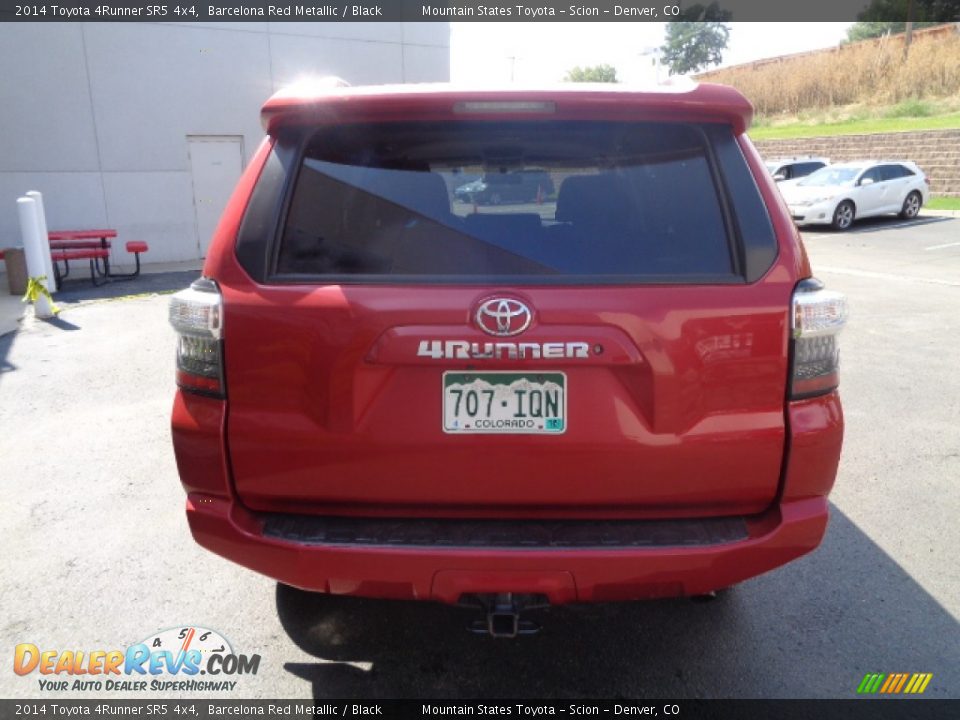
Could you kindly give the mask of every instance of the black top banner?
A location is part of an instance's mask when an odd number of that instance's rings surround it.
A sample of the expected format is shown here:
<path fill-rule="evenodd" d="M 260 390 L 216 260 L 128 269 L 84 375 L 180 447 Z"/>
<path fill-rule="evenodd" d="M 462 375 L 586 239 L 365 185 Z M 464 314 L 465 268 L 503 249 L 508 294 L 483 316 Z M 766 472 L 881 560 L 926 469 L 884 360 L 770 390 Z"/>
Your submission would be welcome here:
<path fill-rule="evenodd" d="M 815 700 L 811 701 L 765 700 L 528 700 L 491 699 L 470 701 L 442 699 L 405 700 L 381 700 L 333 699 L 311 702 L 291 700 L 249 700 L 146 699 L 142 700 L 0 700 L 2 718 L 29 717 L 42 719 L 84 717 L 102 718 L 129 717 L 171 718 L 178 720 L 206 720 L 210 718 L 307 718 L 403 718 L 506 717 L 512 720 L 553 717 L 592 718 L 638 718 L 668 720 L 944 720 L 956 718 L 960 705 L 958 700 L 877 701 L 873 700 Z"/>
<path fill-rule="evenodd" d="M 688 0 L 592 0 L 585 2 L 558 0 L 365 0 L 321 2 L 241 2 L 237 0 L 205 0 L 201 2 L 102 2 L 65 0 L 56 3 L 0 1 L 0 21 L 27 22 L 211 22 L 289 21 L 350 22 L 430 22 L 434 21 L 493 22 L 551 22 L 582 21 L 615 22 L 714 21 L 907 21 L 907 3 L 890 0 L 717 0 L 695 3 Z M 914 0 L 911 21 L 960 21 L 960 0 Z"/>

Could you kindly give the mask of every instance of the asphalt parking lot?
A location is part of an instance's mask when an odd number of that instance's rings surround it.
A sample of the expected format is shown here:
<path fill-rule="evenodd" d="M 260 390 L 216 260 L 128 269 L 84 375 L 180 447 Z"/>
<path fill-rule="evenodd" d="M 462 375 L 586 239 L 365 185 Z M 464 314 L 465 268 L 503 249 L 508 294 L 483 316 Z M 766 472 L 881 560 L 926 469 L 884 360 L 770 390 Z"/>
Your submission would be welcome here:
<path fill-rule="evenodd" d="M 0 675 L 0 697 L 81 696 L 85 693 L 40 693 L 36 675 L 15 676 L 9 664 L 15 644 L 29 642 L 48 649 L 121 649 L 164 628 L 197 625 L 222 632 L 239 652 L 261 654 L 259 673 L 239 678 L 236 692 L 218 697 L 663 697 L 852 697 L 865 672 L 933 672 L 925 697 L 960 697 L 960 388 L 960 219 L 922 217 L 910 224 L 888 219 L 860 222 L 852 232 L 804 231 L 816 275 L 849 296 L 853 320 L 842 338 L 842 391 L 847 423 L 846 442 L 826 542 L 813 554 L 703 605 L 685 600 L 552 609 L 539 616 L 546 629 L 538 636 L 509 641 L 470 636 L 464 629 L 469 612 L 433 605 L 303 596 L 203 551 L 190 539 L 168 432 L 173 376 L 173 334 L 166 322 L 167 297 L 159 295 L 70 304 L 54 323 L 36 323 L 0 339 L 0 531 L 9 544 L 0 561 L 0 651 L 7 654 Z"/>

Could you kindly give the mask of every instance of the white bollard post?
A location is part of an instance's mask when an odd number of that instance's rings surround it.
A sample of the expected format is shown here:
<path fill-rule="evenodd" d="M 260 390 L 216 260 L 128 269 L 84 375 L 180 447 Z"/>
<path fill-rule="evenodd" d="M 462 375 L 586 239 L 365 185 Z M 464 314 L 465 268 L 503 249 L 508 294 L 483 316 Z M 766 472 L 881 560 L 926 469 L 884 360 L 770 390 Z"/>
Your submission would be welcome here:
<path fill-rule="evenodd" d="M 22 197 L 17 200 L 17 206 L 27 268 L 28 278 L 40 276 L 46 274 L 46 265 L 44 261 L 35 199 Z M 35 316 L 41 318 L 48 318 L 53 315 L 49 301 L 45 296 L 40 296 L 35 304 Z M 52 278 L 47 279 L 52 283 Z"/>
<path fill-rule="evenodd" d="M 53 263 L 49 243 L 48 228 L 46 220 L 42 193 L 38 191 L 30 191 L 25 194 L 26 197 L 31 198 L 35 201 L 40 230 L 41 242 L 43 249 L 46 270 L 45 274 L 47 278 L 46 285 L 48 291 L 52 294 L 56 292 L 56 285 L 54 277 Z"/>

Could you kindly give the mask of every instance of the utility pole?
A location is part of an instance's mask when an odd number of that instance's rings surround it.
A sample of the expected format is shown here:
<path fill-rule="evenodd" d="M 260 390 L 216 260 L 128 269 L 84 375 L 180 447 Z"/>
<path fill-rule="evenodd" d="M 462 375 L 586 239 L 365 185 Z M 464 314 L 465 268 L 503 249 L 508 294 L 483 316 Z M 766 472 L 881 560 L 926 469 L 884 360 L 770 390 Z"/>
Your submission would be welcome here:
<path fill-rule="evenodd" d="M 915 0 L 908 0 L 907 11 L 907 18 L 905 28 L 903 58 L 906 62 L 909 52 L 910 45 L 912 41 L 913 23 L 915 8 Z"/>
<path fill-rule="evenodd" d="M 655 81 L 658 85 L 660 82 L 660 65 L 661 51 L 659 47 L 650 46 L 645 48 L 638 53 L 638 57 L 651 57 L 651 64 L 653 65 L 655 74 Z"/>

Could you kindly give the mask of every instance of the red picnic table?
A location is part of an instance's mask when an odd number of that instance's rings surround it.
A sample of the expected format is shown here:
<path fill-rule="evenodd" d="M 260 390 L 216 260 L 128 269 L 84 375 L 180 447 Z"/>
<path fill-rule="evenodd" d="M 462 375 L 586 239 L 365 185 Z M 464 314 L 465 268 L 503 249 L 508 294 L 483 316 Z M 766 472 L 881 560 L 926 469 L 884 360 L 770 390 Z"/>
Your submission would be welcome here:
<path fill-rule="evenodd" d="M 88 230 L 58 230 L 49 232 L 48 237 L 51 242 L 64 243 L 69 243 L 87 241 L 95 239 L 99 239 L 101 243 L 95 243 L 104 247 L 109 247 L 108 238 L 113 238 L 117 237 L 117 231 L 113 229 L 90 229 Z"/>
<path fill-rule="evenodd" d="M 59 290 L 62 280 L 69 275 L 69 260 L 88 259 L 90 263 L 91 281 L 96 286 L 112 280 L 130 280 L 136 278 L 140 272 L 139 254 L 148 250 L 147 243 L 139 241 L 127 241 L 126 246 L 127 251 L 135 254 L 136 268 L 133 273 L 111 273 L 109 262 L 110 238 L 117 238 L 117 230 L 101 227 L 100 229 L 62 230 L 49 231 L 48 235 L 54 267 L 56 286 Z M 59 262 L 64 262 L 64 271 L 60 273 Z M 98 276 L 103 278 L 102 282 L 97 281 Z M 102 260 L 104 269 L 99 268 Z"/>

